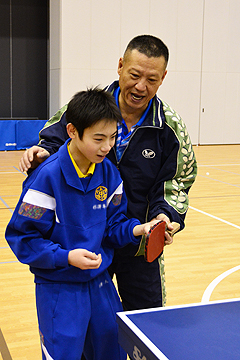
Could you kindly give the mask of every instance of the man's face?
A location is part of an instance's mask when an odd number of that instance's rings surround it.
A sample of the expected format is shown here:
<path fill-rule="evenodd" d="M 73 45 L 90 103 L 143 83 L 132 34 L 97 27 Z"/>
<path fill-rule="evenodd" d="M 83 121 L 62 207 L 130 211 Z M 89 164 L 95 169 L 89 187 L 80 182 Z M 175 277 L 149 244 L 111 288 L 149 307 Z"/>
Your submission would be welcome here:
<path fill-rule="evenodd" d="M 124 59 L 120 57 L 118 69 L 120 90 L 119 103 L 120 109 L 130 113 L 134 111 L 138 113 L 144 112 L 148 105 L 149 101 L 153 98 L 167 73 L 166 68 L 165 60 L 163 56 L 157 58 L 153 57 L 149 58 L 135 49 L 125 54 Z"/>

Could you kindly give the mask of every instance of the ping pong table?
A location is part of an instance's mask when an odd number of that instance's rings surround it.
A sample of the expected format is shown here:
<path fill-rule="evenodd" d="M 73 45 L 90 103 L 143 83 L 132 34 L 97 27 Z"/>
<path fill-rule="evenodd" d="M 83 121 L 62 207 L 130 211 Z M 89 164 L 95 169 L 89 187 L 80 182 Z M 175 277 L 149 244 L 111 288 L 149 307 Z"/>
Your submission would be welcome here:
<path fill-rule="evenodd" d="M 240 360 L 240 298 L 213 302 L 202 304 L 202 303 L 171 307 L 155 308 L 145 310 L 129 311 L 117 313 L 117 321 L 119 329 L 119 343 L 132 359 L 137 360 L 214 360 Z"/>

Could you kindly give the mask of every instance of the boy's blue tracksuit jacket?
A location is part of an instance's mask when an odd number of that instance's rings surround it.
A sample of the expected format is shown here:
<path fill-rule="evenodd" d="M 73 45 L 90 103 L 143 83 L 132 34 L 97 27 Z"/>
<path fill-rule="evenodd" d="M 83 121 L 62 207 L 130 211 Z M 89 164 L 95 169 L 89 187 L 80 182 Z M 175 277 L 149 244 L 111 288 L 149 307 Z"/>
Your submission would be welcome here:
<path fill-rule="evenodd" d="M 119 248 L 131 242 L 138 246 L 140 238 L 133 237 L 133 227 L 141 223 L 135 219 L 129 219 L 124 215 L 127 210 L 127 203 L 119 173 L 115 166 L 107 159 L 97 165 L 85 192 L 81 179 L 78 176 L 67 150 L 67 141 L 56 154 L 52 156 L 41 165 L 25 180 L 21 197 L 6 230 L 6 239 L 20 262 L 30 265 L 31 272 L 35 274 L 35 283 L 58 282 L 86 282 L 96 277 L 107 269 L 112 261 L 114 248 Z M 68 255 L 69 251 L 76 248 L 83 248 L 102 255 L 102 263 L 99 269 L 89 270 L 84 270 L 68 265 Z"/>

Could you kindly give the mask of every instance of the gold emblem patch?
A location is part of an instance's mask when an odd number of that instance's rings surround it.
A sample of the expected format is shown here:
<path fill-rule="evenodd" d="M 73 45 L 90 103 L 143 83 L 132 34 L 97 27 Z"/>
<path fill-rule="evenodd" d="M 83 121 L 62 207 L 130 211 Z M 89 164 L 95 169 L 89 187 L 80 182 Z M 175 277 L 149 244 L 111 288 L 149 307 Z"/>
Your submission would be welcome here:
<path fill-rule="evenodd" d="M 95 198 L 100 201 L 102 201 L 106 200 L 108 192 L 107 188 L 103 186 L 100 186 L 96 189 L 95 194 Z"/>

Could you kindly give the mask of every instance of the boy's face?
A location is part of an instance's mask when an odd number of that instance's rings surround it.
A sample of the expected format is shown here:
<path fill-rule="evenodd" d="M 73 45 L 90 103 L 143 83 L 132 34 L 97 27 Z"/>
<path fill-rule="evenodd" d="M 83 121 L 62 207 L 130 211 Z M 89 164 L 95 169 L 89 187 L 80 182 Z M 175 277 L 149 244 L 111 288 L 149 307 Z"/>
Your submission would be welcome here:
<path fill-rule="evenodd" d="M 68 124 L 68 131 L 71 130 L 71 126 L 74 130 L 74 136 L 69 135 L 72 139 L 71 144 L 71 148 L 70 150 L 75 161 L 79 162 L 85 165 L 92 163 L 101 163 L 114 145 L 117 132 L 117 123 L 114 121 L 109 121 L 108 119 L 104 119 L 99 121 L 94 125 L 90 127 L 85 129 L 83 135 L 82 139 L 80 139 L 78 133 L 75 128 L 72 124 Z"/>

